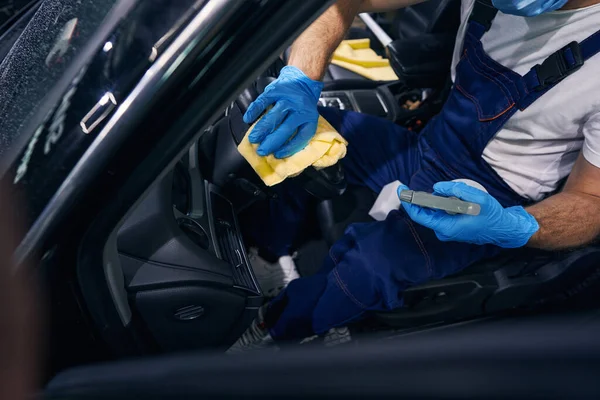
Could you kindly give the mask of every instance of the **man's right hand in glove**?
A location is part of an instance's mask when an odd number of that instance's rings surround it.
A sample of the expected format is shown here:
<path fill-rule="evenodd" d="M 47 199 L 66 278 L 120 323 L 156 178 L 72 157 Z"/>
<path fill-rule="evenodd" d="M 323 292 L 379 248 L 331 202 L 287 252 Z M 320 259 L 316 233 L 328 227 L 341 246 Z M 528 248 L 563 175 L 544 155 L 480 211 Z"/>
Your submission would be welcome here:
<path fill-rule="evenodd" d="M 323 85 L 319 80 L 323 77 L 332 55 L 342 40 L 359 12 L 379 12 L 418 3 L 420 0 L 338 0 L 299 36 L 292 46 L 287 67 L 283 68 L 280 75 L 248 109 L 244 117 L 244 122 L 251 125 L 269 106 L 274 105 L 258 123 L 249 137 L 250 143 L 259 144 L 257 153 L 262 156 L 273 154 L 278 158 L 288 157 L 303 149 L 310 142 L 316 131 L 318 119 L 317 105 Z"/>
<path fill-rule="evenodd" d="M 317 109 L 317 105 L 324 83 L 308 78 L 298 67 L 286 66 L 281 71 L 279 78 L 270 84 L 260 96 L 252 103 L 243 117 L 245 123 L 252 124 L 269 106 L 274 105 L 256 125 L 249 137 L 249 141 L 254 144 L 260 144 L 256 152 L 262 156 L 274 154 L 276 158 L 286 158 L 304 149 L 316 132 L 319 115 Z"/>

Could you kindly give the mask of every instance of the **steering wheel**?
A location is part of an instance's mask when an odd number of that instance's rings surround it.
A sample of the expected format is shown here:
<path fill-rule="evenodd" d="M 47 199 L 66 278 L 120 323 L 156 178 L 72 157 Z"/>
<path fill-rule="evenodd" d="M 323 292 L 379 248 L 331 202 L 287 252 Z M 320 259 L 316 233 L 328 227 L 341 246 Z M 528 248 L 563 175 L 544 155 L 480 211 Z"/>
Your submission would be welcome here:
<path fill-rule="evenodd" d="M 250 185 L 256 190 L 268 193 L 269 190 L 237 151 L 237 147 L 249 128 L 242 118 L 249 106 L 264 90 L 269 84 L 275 80 L 284 64 L 279 59 L 264 73 L 238 96 L 227 110 L 225 119 L 216 128 L 216 140 L 215 163 L 212 176 L 212 181 L 219 186 L 226 188 L 235 185 L 234 180 L 243 179 L 245 185 Z M 347 185 L 343 170 L 340 163 L 327 168 L 317 169 L 310 167 L 294 178 L 311 194 L 319 200 L 328 200 L 343 194 Z"/>

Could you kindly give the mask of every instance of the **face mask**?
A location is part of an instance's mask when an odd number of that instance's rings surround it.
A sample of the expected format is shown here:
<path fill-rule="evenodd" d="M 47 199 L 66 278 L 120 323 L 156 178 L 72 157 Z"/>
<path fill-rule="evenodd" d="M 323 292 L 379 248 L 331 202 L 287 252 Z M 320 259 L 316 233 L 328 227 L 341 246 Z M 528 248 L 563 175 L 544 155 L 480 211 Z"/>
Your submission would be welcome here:
<path fill-rule="evenodd" d="M 530 17 L 536 16 L 548 12 L 557 10 L 561 8 L 566 4 L 568 0 L 492 0 L 494 7 L 506 14 L 510 14 L 519 16 Z"/>

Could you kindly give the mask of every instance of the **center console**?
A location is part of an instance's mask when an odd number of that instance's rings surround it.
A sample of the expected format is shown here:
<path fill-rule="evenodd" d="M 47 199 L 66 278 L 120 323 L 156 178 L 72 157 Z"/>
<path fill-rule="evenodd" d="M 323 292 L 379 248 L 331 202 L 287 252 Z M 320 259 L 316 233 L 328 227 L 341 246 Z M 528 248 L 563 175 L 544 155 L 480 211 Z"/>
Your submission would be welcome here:
<path fill-rule="evenodd" d="M 386 83 L 371 82 L 371 88 L 365 88 L 364 82 L 360 88 L 353 88 L 351 80 L 343 85 L 339 84 L 325 88 L 319 100 L 319 106 L 328 107 L 358 112 L 384 118 L 407 127 L 417 121 L 425 118 L 430 109 L 426 107 L 422 108 L 418 106 L 424 101 L 429 92 L 418 89 L 411 89 L 401 82 L 397 81 Z M 416 103 L 417 107 L 413 107 Z"/>

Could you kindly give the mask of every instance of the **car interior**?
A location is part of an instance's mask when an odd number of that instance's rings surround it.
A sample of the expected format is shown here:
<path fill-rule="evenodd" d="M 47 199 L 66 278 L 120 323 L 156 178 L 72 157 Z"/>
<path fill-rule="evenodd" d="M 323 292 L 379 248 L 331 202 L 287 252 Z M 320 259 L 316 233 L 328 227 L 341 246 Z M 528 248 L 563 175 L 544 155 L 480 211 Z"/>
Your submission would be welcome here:
<path fill-rule="evenodd" d="M 134 207 L 107 244 L 104 256 L 113 258 L 113 271 L 107 271 L 114 294 L 112 298 L 127 320 L 132 319 L 143 333 L 139 337 L 150 338 L 149 343 L 164 351 L 225 348 L 240 336 L 255 316 L 263 298 L 248 258 L 243 224 L 245 215 L 274 193 L 262 182 L 238 152 L 237 147 L 249 127 L 241 119 L 247 108 L 276 76 L 285 63 L 280 58 L 227 108 L 220 119 L 205 132 L 184 158 Z M 414 32 L 409 38 L 397 40 L 389 47 L 394 49 L 393 65 L 401 77 L 399 82 L 384 83 L 355 78 L 328 80 L 320 102 L 327 105 L 373 114 L 416 129 L 436 112 L 442 104 L 449 73 L 451 50 L 445 50 L 448 59 L 435 62 L 427 72 L 434 80 L 416 73 L 417 68 L 409 62 L 426 60 L 427 55 L 412 58 L 419 35 Z M 348 187 L 340 164 L 320 170 L 309 168 L 296 179 L 314 199 L 317 218 L 303 242 L 298 244 L 296 262 L 303 276 L 314 273 L 332 243 L 337 240 L 350 223 L 368 220 L 367 212 L 376 196 L 363 188 Z M 447 306 L 441 302 L 439 292 L 429 287 L 423 287 L 407 295 L 408 309 L 378 317 L 384 327 L 416 326 L 438 321 L 445 307 L 453 318 L 464 318 L 480 307 L 463 297 L 487 298 L 468 281 L 441 286 L 440 292 L 446 292 Z M 401 107 L 408 100 L 420 100 L 425 91 L 429 96 L 423 107 L 413 111 Z M 92 293 L 97 280 L 81 278 L 82 293 Z M 434 15 L 440 9 L 456 6 L 456 2 L 449 2 L 442 7 L 434 7 Z M 464 303 L 470 308 L 466 315 L 457 309 Z M 438 47 L 426 45 L 425 49 L 438 53 Z M 436 82 L 434 87 L 422 86 L 423 81 Z M 451 43 L 454 33 L 448 33 L 444 42 Z M 93 308 L 97 302 L 89 300 L 88 307 Z M 423 35 L 430 35 L 428 24 Z M 395 60 L 406 60 L 404 64 Z"/>
<path fill-rule="evenodd" d="M 245 216 L 274 194 L 260 179 L 237 151 L 237 147 L 249 127 L 241 120 L 245 111 L 285 65 L 285 55 L 277 60 L 232 102 L 176 165 L 138 201 L 109 237 L 102 252 L 104 271 L 92 270 L 83 262 L 78 263 L 78 283 L 83 300 L 98 329 L 115 352 L 124 356 L 135 354 L 157 354 L 195 350 L 226 350 L 250 324 L 264 300 L 247 255 L 249 244 L 244 233 Z M 505 252 L 502 256 L 473 265 L 458 274 L 408 289 L 405 293 L 405 307 L 385 313 L 374 313 L 368 320 L 350 327 L 353 336 L 366 343 L 403 334 L 496 315 L 526 315 L 542 310 L 577 306 L 590 296 L 600 278 L 600 247 L 594 245 L 565 253 L 522 249 Z M 330 65 L 319 105 L 366 113 L 384 118 L 418 132 L 442 107 L 451 84 L 450 69 L 455 38 L 459 23 L 460 0 L 431 0 L 391 14 L 371 15 L 393 40 L 385 48 L 368 29 L 353 28 L 349 37 L 370 37 L 373 49 L 387 57 L 399 79 L 391 82 L 371 81 L 341 67 Z M 294 258 L 301 275 L 306 276 L 316 272 L 329 247 L 340 237 L 349 224 L 369 220 L 368 211 L 377 197 L 367 189 L 347 184 L 340 164 L 320 170 L 309 168 L 295 179 L 314 199 L 315 221 L 297 246 Z M 5 56 L 40 2 L 33 1 L 0 28 L 0 60 Z M 60 377 L 51 385 L 57 398 L 63 395 L 61 390 L 90 377 L 90 372 L 80 372 Z M 126 326 L 132 335 L 126 341 L 119 335 L 111 335 L 111 323 Z M 107 307 L 116 308 L 120 321 L 109 320 L 105 315 Z M 418 101 L 420 106 L 414 110 L 406 105 Z M 106 287 L 98 289 L 99 282 L 106 282 Z"/>
<path fill-rule="evenodd" d="M 115 290 L 121 291 L 122 309 L 134 309 L 140 325 L 147 329 L 159 348 L 166 351 L 227 347 L 246 329 L 263 300 L 247 256 L 247 243 L 244 234 L 244 216 L 272 194 L 236 150 L 248 128 L 241 118 L 249 105 L 277 75 L 285 63 L 279 59 L 233 102 L 220 119 L 205 132 L 180 163 L 133 209 L 116 234 L 115 266 L 121 265 L 125 281 L 118 280 Z M 563 253 L 528 250 L 509 251 L 497 258 L 472 266 L 456 275 L 408 289 L 405 294 L 405 307 L 390 312 L 374 314 L 369 322 L 352 328 L 358 332 L 390 332 L 464 320 L 512 310 L 527 309 L 563 302 L 596 280 L 598 248 L 592 247 Z M 459 0 L 429 2 L 423 10 L 408 8 L 393 23 L 406 27 L 386 49 L 393 67 L 400 79 L 394 82 L 379 82 L 353 77 L 327 80 L 320 104 L 376 115 L 417 130 L 441 108 L 448 85 L 453 42 L 458 22 L 448 23 L 446 18 L 458 17 Z M 296 250 L 295 259 L 302 276 L 314 273 L 330 247 L 351 223 L 369 220 L 368 212 L 376 196 L 367 189 L 347 185 L 340 164 L 320 170 L 309 168 L 295 178 L 314 199 L 316 220 Z M 403 107 L 407 100 L 422 100 L 422 106 L 413 111 Z M 334 68 L 330 67 L 330 77 L 340 76 Z M 410 20 L 421 21 L 409 30 Z"/>

